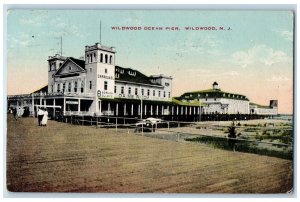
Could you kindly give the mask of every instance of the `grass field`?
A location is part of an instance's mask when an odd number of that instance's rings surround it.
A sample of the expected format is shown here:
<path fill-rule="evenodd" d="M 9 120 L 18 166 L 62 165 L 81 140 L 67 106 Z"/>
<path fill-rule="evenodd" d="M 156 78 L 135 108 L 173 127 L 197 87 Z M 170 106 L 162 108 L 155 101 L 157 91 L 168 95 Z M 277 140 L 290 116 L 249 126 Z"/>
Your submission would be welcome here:
<path fill-rule="evenodd" d="M 9 191 L 20 192 L 114 192 L 121 193 L 125 192 L 144 193 L 284 193 L 292 189 L 293 179 L 293 161 L 265 156 L 221 150 L 200 144 L 162 140 L 129 133 L 116 133 L 114 129 L 97 128 L 89 126 L 77 126 L 49 120 L 47 127 L 37 127 L 37 120 L 32 118 L 23 118 L 16 121 L 8 114 L 7 127 L 7 187 Z"/>

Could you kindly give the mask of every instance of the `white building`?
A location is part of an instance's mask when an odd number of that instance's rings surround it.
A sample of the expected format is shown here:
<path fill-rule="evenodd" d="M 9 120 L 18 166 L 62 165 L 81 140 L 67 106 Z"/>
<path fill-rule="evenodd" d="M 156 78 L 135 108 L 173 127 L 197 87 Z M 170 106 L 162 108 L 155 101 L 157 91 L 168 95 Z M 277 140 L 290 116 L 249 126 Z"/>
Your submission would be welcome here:
<path fill-rule="evenodd" d="M 250 114 L 267 115 L 277 115 L 278 113 L 278 101 L 276 100 L 270 100 L 270 102 L 269 106 L 261 105 L 253 103 L 250 103 Z"/>
<path fill-rule="evenodd" d="M 66 111 L 86 111 L 93 113 L 100 114 L 102 111 L 102 101 L 115 98 L 124 99 L 160 101 L 170 102 L 172 97 L 172 77 L 163 75 L 153 76 L 147 76 L 136 70 L 129 68 L 125 68 L 115 65 L 115 56 L 116 50 L 112 47 L 108 47 L 97 43 L 94 45 L 85 47 L 85 60 L 81 60 L 70 57 L 67 58 L 57 55 L 48 59 L 49 64 L 48 79 L 48 95 L 64 95 L 66 99 L 64 103 Z M 105 109 L 106 113 L 111 113 L 112 108 L 109 105 L 109 109 Z M 82 100 L 84 103 L 84 110 L 82 107 Z"/>
<path fill-rule="evenodd" d="M 189 101 L 193 100 L 197 100 L 206 105 L 206 106 L 203 107 L 203 112 L 206 114 L 249 114 L 249 100 L 246 96 L 238 94 L 230 93 L 222 91 L 219 87 L 217 82 L 213 82 L 213 88 L 211 89 L 198 91 L 188 92 L 184 93 L 181 97 L 181 100 Z"/>

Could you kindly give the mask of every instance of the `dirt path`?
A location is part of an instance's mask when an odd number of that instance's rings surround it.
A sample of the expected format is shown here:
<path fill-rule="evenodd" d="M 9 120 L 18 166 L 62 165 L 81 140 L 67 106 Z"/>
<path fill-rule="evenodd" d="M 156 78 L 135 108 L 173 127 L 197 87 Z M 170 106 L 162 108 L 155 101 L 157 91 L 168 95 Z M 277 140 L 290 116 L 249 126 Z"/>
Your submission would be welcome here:
<path fill-rule="evenodd" d="M 175 193 L 284 193 L 292 188 L 292 161 L 276 158 L 242 153 L 225 151 L 197 144 L 178 142 L 139 136 L 135 134 L 117 133 L 111 129 L 99 129 L 89 126 L 77 126 L 53 121 L 49 121 L 48 126 L 44 128 L 38 126 L 35 118 L 24 118 L 17 121 L 8 116 L 7 150 L 7 186 L 9 191 L 24 192 L 96 192 Z"/>

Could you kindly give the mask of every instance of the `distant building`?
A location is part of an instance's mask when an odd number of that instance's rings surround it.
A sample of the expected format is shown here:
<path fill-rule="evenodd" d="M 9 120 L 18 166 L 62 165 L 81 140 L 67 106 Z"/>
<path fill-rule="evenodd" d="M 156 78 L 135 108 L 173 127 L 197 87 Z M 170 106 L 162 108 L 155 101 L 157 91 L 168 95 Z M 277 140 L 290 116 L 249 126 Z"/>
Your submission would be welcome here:
<path fill-rule="evenodd" d="M 266 106 L 253 103 L 250 103 L 250 114 L 267 115 L 277 115 L 278 113 L 278 101 L 276 100 L 270 100 L 270 102 L 269 106 Z"/>
<path fill-rule="evenodd" d="M 278 113 L 277 108 L 277 104 L 278 104 L 277 100 L 270 100 L 270 106 L 266 107 L 261 105 L 250 103 L 248 98 L 244 95 L 233 93 L 222 91 L 219 87 L 218 83 L 214 82 L 212 85 L 212 89 L 203 90 L 197 91 L 187 92 L 177 98 L 182 101 L 187 102 L 195 101 L 196 100 L 204 104 L 203 110 L 203 114 L 251 114 L 270 115 L 274 115 Z"/>

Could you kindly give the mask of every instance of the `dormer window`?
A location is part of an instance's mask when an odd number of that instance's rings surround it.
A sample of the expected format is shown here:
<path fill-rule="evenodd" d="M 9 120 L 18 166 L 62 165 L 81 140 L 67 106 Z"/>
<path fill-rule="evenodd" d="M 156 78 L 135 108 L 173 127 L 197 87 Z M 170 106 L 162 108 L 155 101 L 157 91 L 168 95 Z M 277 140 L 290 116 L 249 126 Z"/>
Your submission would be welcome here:
<path fill-rule="evenodd" d="M 123 74 L 124 73 L 124 69 L 120 69 L 120 73 Z"/>
<path fill-rule="evenodd" d="M 136 72 L 134 71 L 128 71 L 128 74 L 132 76 L 136 76 Z"/>
<path fill-rule="evenodd" d="M 115 76 L 117 78 L 119 78 L 119 73 L 116 73 Z"/>

